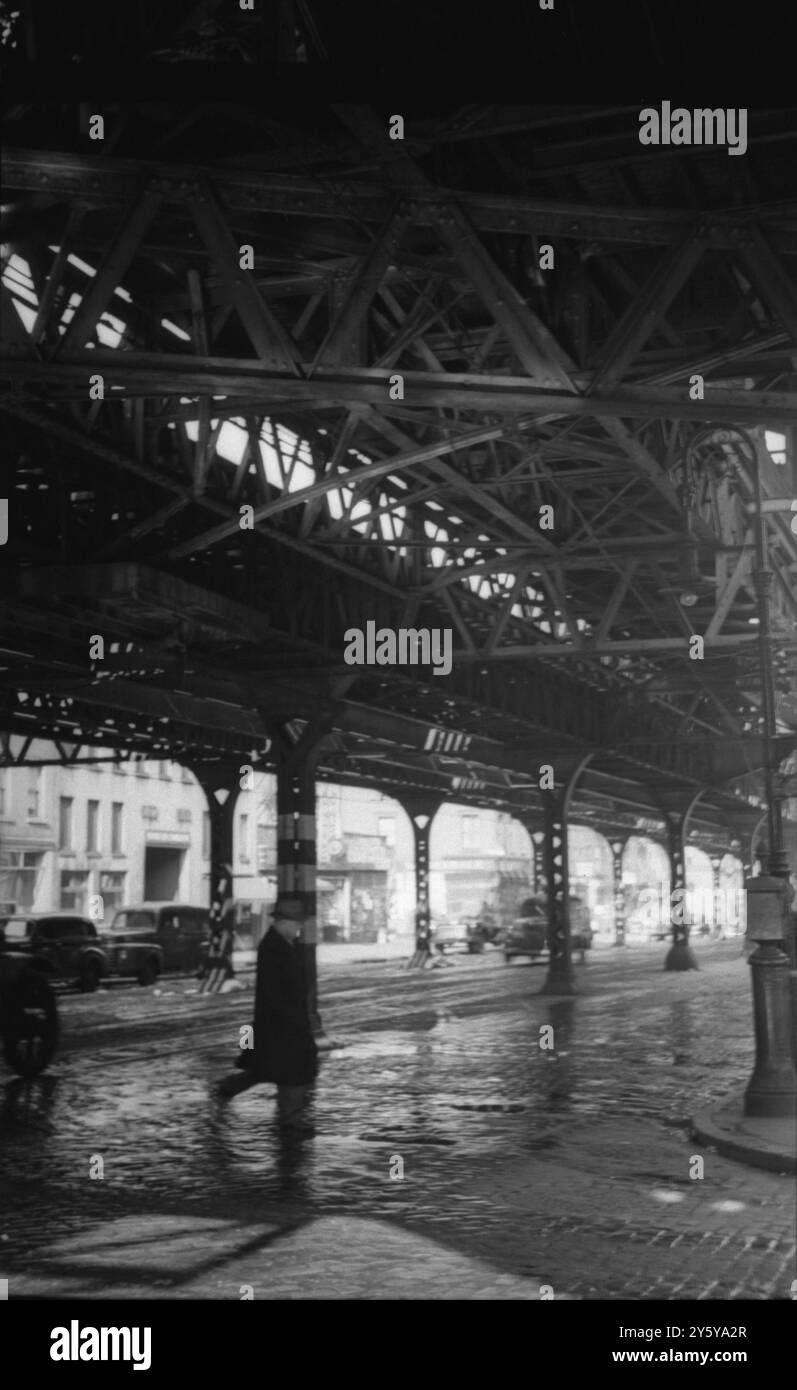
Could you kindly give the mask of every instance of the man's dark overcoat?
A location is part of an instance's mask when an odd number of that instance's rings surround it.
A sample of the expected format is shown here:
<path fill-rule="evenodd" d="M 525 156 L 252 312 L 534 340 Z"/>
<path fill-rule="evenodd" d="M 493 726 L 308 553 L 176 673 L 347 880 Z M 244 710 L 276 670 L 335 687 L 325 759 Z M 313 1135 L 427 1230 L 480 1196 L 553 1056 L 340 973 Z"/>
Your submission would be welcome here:
<path fill-rule="evenodd" d="M 306 979 L 300 949 L 286 941 L 272 925 L 263 938 L 258 949 L 255 996 L 253 1067 L 259 1079 L 287 1085 L 306 1085 L 315 1080 L 317 1073 L 317 1050 L 309 1019 Z"/>

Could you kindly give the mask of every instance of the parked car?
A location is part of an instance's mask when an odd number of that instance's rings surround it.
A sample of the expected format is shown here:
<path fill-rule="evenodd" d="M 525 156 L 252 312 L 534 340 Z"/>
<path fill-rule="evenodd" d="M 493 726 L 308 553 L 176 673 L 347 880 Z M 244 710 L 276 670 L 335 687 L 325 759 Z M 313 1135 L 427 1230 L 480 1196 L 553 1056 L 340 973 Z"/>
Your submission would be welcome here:
<path fill-rule="evenodd" d="M 500 945 L 502 935 L 500 925 L 489 913 L 485 915 L 466 919 L 467 948 L 470 954 L 482 953 L 486 944 Z"/>
<path fill-rule="evenodd" d="M 504 956 L 507 961 L 518 955 L 527 955 L 534 959 L 547 949 L 547 911 L 545 899 L 538 896 L 526 899 L 520 905 L 517 916 L 504 935 L 503 942 Z M 576 895 L 570 895 L 569 900 L 571 950 L 580 952 L 582 961 L 592 944 L 593 936 L 588 910 L 582 899 Z"/>
<path fill-rule="evenodd" d="M 29 958 L 32 966 L 54 982 L 77 983 L 83 992 L 95 991 L 108 973 L 109 964 L 94 921 L 77 913 L 62 913 L 17 914 L 0 918 L 0 931 L 3 949 L 23 954 Z"/>
<path fill-rule="evenodd" d="M 141 985 L 152 985 L 163 972 L 195 972 L 201 967 L 207 954 L 210 936 L 209 908 L 166 902 L 148 902 L 120 907 L 116 912 L 104 937 L 110 972 L 117 977 L 135 977 Z"/>

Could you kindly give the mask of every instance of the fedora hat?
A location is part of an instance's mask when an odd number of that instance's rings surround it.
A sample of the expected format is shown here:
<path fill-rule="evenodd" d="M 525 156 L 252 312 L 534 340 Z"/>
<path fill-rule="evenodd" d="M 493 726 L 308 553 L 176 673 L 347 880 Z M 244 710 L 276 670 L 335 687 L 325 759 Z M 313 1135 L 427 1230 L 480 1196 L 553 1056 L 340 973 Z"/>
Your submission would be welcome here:
<path fill-rule="evenodd" d="M 285 896 L 278 896 L 271 910 L 271 918 L 273 922 L 278 918 L 299 922 L 304 920 L 305 912 L 302 902 L 297 899 Z"/>

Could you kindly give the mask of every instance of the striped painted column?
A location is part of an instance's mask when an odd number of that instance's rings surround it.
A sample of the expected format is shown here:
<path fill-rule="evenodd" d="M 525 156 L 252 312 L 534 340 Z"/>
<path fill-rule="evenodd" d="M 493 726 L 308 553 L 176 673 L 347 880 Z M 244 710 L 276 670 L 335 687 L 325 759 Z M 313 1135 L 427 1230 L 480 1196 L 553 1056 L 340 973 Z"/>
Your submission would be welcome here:
<path fill-rule="evenodd" d="M 407 796 L 398 798 L 410 818 L 414 836 L 415 860 L 415 886 L 416 890 L 415 919 L 416 951 L 428 953 L 430 946 L 431 913 L 430 908 L 430 841 L 433 818 L 442 803 L 439 798 L 418 796 Z"/>
<path fill-rule="evenodd" d="M 690 928 L 686 911 L 686 845 L 691 809 L 696 799 L 680 801 L 675 795 L 667 797 L 662 793 L 658 796 L 664 812 L 670 863 L 670 918 L 672 930 L 672 944 L 667 955 L 664 968 L 669 971 L 680 971 L 699 968 L 690 943 Z"/>
<path fill-rule="evenodd" d="M 547 978 L 540 992 L 544 995 L 571 995 L 577 992 L 572 968 L 569 896 L 568 822 L 573 794 L 580 778 L 593 755 L 588 754 L 580 759 L 558 758 L 555 765 L 555 787 L 542 793 L 544 833 L 543 854 L 545 872 L 548 925 L 549 962 Z"/>
<path fill-rule="evenodd" d="M 240 788 L 238 766 L 228 767 L 209 764 L 199 766 L 193 765 L 191 769 L 202 787 L 207 801 L 210 826 L 210 877 L 209 890 L 211 941 L 208 961 L 210 973 L 215 981 L 233 973 L 232 958 L 232 937 L 229 929 L 233 921 L 232 910 L 233 895 L 234 812 Z"/>
<path fill-rule="evenodd" d="M 316 890 L 316 867 L 317 863 L 315 806 L 316 800 L 315 771 L 317 754 L 312 750 L 302 758 L 284 757 L 278 762 L 277 777 L 277 878 L 279 894 L 287 894 L 301 902 L 304 917 L 301 946 L 308 989 L 308 1004 L 313 1029 L 317 1034 L 323 1032 L 318 1006 L 316 949 L 318 938 Z"/>

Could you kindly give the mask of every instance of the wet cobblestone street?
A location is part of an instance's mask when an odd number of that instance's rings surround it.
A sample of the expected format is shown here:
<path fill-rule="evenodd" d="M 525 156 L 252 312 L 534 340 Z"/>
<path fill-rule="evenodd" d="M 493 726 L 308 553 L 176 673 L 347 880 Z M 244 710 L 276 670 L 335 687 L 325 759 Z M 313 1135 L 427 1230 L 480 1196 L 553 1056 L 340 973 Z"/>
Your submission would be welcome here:
<path fill-rule="evenodd" d="M 0 1151 L 0 1276 L 9 1277 L 9 1293 L 240 1298 L 247 1285 L 256 1297 L 538 1298 L 544 1285 L 558 1298 L 789 1298 L 795 1270 L 794 1179 L 724 1159 L 689 1137 L 688 1117 L 745 1085 L 753 1060 L 749 971 L 737 940 L 699 947 L 700 972 L 666 974 L 660 947 L 598 952 L 577 972 L 583 993 L 571 1000 L 539 997 L 543 967 L 504 963 L 500 956 L 458 957 L 452 967 L 418 973 L 389 964 L 322 969 L 321 1006 L 327 1035 L 342 1044 L 324 1055 L 314 1101 L 315 1138 L 283 1140 L 276 1129 L 273 1087 L 259 1086 L 226 1101 L 215 1090 L 236 1051 L 239 1027 L 251 1021 L 252 987 L 224 996 L 197 996 L 189 981 L 166 983 L 158 994 L 133 987 L 62 999 L 62 1047 L 51 1071 L 27 1086 L 3 1074 Z M 553 1026 L 553 1050 L 539 1047 L 543 1026 Z M 704 1157 L 704 1178 L 689 1177 L 694 1155 Z"/>

